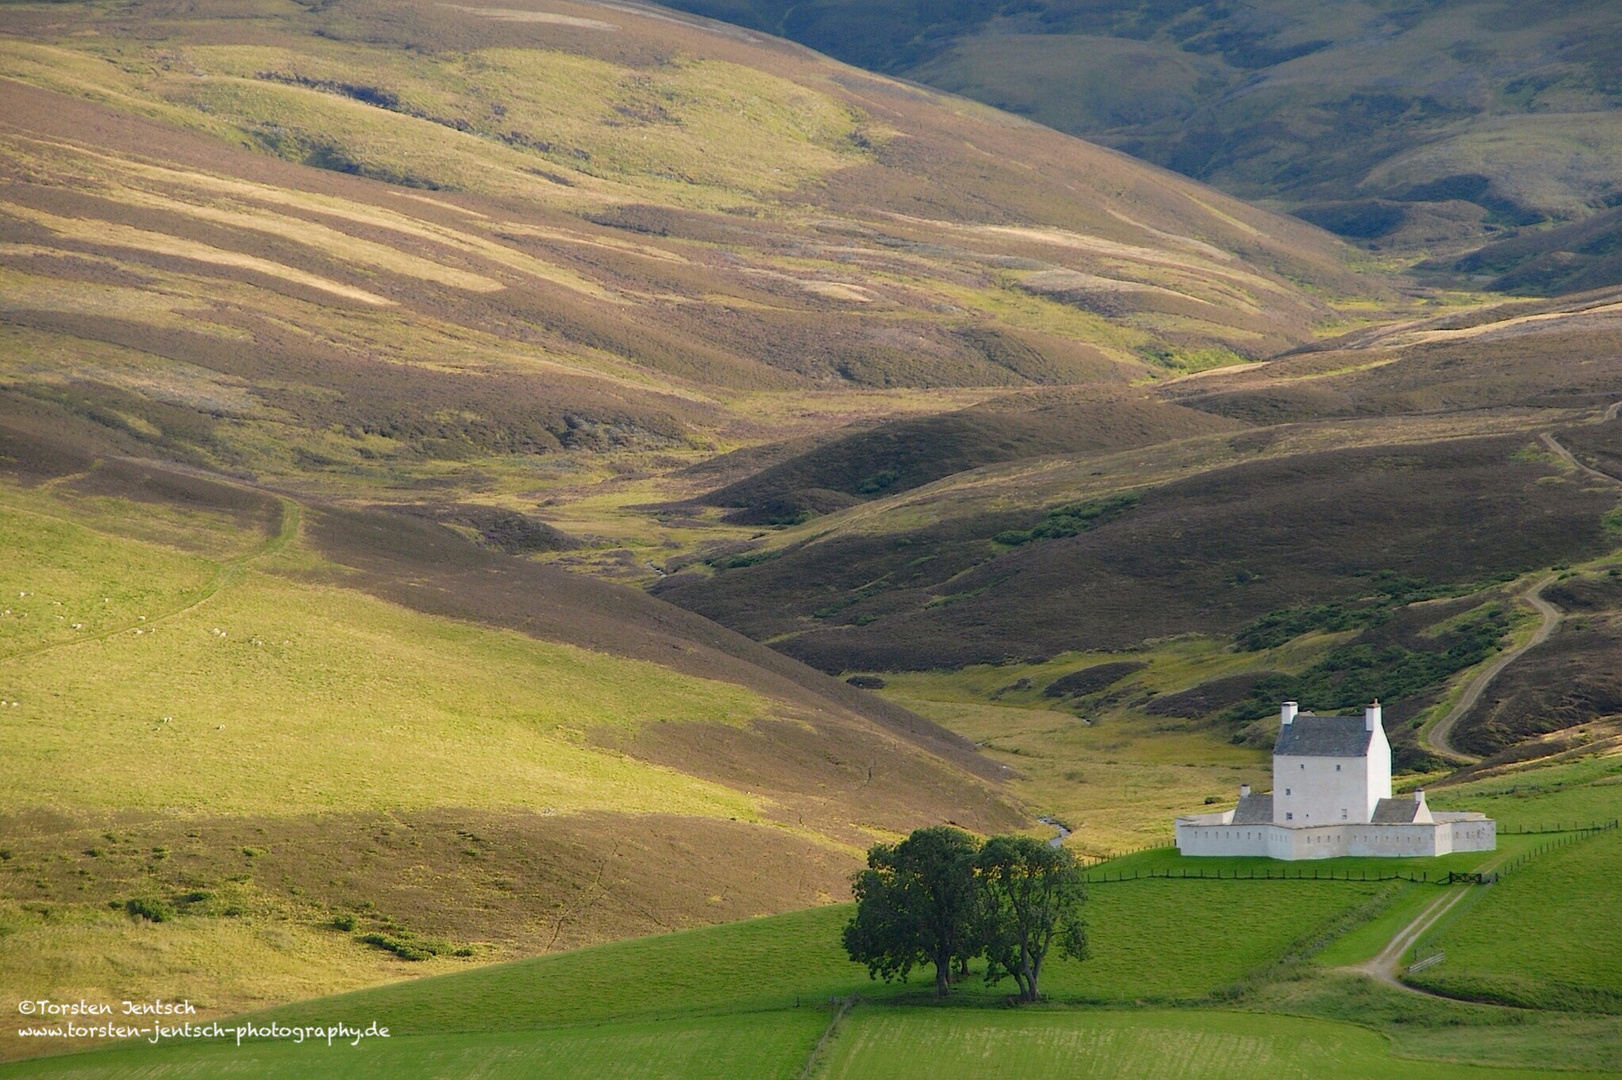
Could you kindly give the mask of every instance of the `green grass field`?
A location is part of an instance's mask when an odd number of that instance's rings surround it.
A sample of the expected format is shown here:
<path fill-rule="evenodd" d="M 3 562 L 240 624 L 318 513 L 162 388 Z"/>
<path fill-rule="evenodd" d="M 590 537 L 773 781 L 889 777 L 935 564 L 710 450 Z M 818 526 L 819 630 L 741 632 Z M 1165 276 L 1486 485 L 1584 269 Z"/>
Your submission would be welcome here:
<path fill-rule="evenodd" d="M 1360 1027 L 1317 1020 L 1227 1012 L 965 1013 L 941 1010 L 927 1013 L 872 1012 L 855 1014 L 837 1045 L 827 1072 L 828 1080 L 866 1080 L 872 1078 L 951 1080 L 996 1074 L 1093 1078 L 1173 1078 L 1193 1080 L 1263 1076 L 1307 1080 L 1374 1077 L 1433 1080 L 1500 1077 L 1573 1076 L 1569 1073 L 1491 1069 L 1394 1058 L 1382 1036 Z"/>
<path fill-rule="evenodd" d="M 1507 774 L 1435 790 L 1427 799 L 1437 809 L 1470 809 L 1482 811 L 1498 821 L 1501 829 L 1533 829 L 1582 827 L 1622 818 L 1622 755 L 1613 754 Z"/>
<path fill-rule="evenodd" d="M 271 1043 L 120 1048 L 0 1067 L 0 1076 L 94 1077 L 251 1075 L 440 1076 L 772 1077 L 797 1075 L 829 1017 L 829 1001 L 855 993 L 862 998 L 827 1048 L 818 1076 L 837 1078 L 978 1075 L 989 1060 L 1003 1067 L 1086 1077 L 1155 1076 L 1199 1078 L 1252 1075 L 1256 1066 L 1285 1077 L 1523 1077 L 1574 1074 L 1457 1065 L 1393 1057 L 1382 1031 L 1329 1021 L 1344 1014 L 1403 1037 L 1406 1054 L 1513 1065 L 1550 1059 L 1569 1069 L 1612 1060 L 1615 1040 L 1579 1017 L 1551 1013 L 1543 1057 L 1528 1054 L 1515 1011 L 1446 1002 L 1420 1011 L 1432 1021 L 1405 1030 L 1401 1002 L 1346 1000 L 1337 977 L 1313 971 L 1363 959 L 1434 893 L 1428 886 L 1394 883 L 1156 879 L 1095 884 L 1086 909 L 1095 956 L 1085 963 L 1053 961 L 1044 979 L 1047 1008 L 1004 1012 L 1004 992 L 971 979 L 943 1009 L 931 1002 L 926 981 L 885 986 L 845 959 L 836 940 L 850 907 L 835 906 L 599 946 L 325 998 L 256 1014 L 288 1025 L 384 1024 L 393 1037 L 354 1048 Z M 1463 933 L 1477 920 L 1530 919 L 1522 908 L 1493 914 L 1519 883 L 1535 899 L 1546 876 L 1527 870 L 1492 889 L 1443 935 Z M 1211 1009 L 1243 986 L 1252 1008 L 1276 1010 L 1268 1015 Z M 1277 967 L 1351 928 L 1305 968 Z M 1609 909 L 1574 886 L 1565 889 L 1603 922 Z M 1485 1031 L 1480 1055 L 1454 1030 L 1462 1025 Z M 1561 879 L 1559 862 L 1546 856 L 1530 865 Z M 1144 1009 L 1144 1003 L 1203 1003 L 1207 1008 Z M 1152 852 L 1119 861 L 1165 863 L 1165 853 Z M 1616 959 L 1600 949 L 1590 967 L 1601 972 Z M 1590 842 L 1565 849 L 1574 859 L 1595 847 Z M 1267 975 L 1287 969 L 1300 973 L 1279 983 Z M 1610 862 L 1591 878 L 1602 892 Z M 1574 968 L 1563 954 L 1550 963 Z M 1090 1001 L 1114 1008 L 1075 1008 Z M 1245 933 L 1233 933 L 1240 912 Z"/>
<path fill-rule="evenodd" d="M 1411 977 L 1418 984 L 1454 996 L 1527 1007 L 1622 1013 L 1622 940 L 1615 931 L 1617 887 L 1622 880 L 1622 831 L 1612 830 L 1587 841 L 1551 851 L 1479 896 L 1475 903 L 1424 937 L 1415 950 L 1420 955 L 1444 949 L 1446 960 Z"/>
<path fill-rule="evenodd" d="M 837 938 L 852 909 L 839 905 L 668 935 L 625 941 L 452 975 L 435 982 L 394 985 L 274 1011 L 276 1017 L 301 1022 L 337 1012 L 385 1019 L 403 1033 L 509 1029 L 726 1011 L 771 1009 L 853 993 L 884 1000 L 928 998 L 928 979 L 886 986 L 844 957 Z M 1121 1002 L 1197 1000 L 1222 990 L 1274 961 L 1379 895 L 1379 887 L 1358 883 L 1145 881 L 1095 887 L 1086 906 L 1094 957 L 1085 963 L 1051 960 L 1044 976 L 1043 991 L 1057 1000 Z M 1008 988 L 989 989 L 977 979 L 959 987 L 959 997 L 990 1003 L 1001 1000 Z M 1248 913 L 1243 941 L 1233 940 L 1228 914 L 1241 908 Z"/>
<path fill-rule="evenodd" d="M 1088 1078 L 1223 1080 L 1261 1075 L 1308 1080 L 1391 1078 L 1395 1080 L 1522 1080 L 1603 1075 L 1593 1072 L 1492 1068 L 1394 1057 L 1383 1037 L 1362 1027 L 1324 1020 L 1223 1011 L 1029 1011 L 1017 1013 L 949 1008 L 922 1010 L 860 1005 L 846 1020 L 815 1075 L 831 1080 L 982 1077 L 987 1072 Z M 151 1051 L 133 1048 L 0 1068 L 0 1076 L 46 1077 L 55 1080 L 111 1080 L 132 1075 L 173 1080 L 221 1076 L 378 1078 L 404 1076 L 450 1076 L 675 1080 L 772 1080 L 799 1075 L 829 1016 L 826 1006 L 768 1012 L 509 1033 L 395 1037 L 354 1047 L 273 1043 L 168 1048 L 160 1064 Z"/>
<path fill-rule="evenodd" d="M 241 1076 L 269 1078 L 323 1076 L 373 1080 L 403 1076 L 560 1079 L 587 1077 L 615 1080 L 785 1080 L 796 1075 L 828 1019 L 827 1011 L 809 1007 L 797 1010 L 535 1031 L 377 1038 L 360 1046 L 269 1042 L 169 1047 L 159 1051 L 129 1049 L 34 1063 L 13 1072 L 0 1067 L 0 1075 L 26 1075 L 68 1080 L 113 1080 L 134 1075 L 172 1080 Z"/>

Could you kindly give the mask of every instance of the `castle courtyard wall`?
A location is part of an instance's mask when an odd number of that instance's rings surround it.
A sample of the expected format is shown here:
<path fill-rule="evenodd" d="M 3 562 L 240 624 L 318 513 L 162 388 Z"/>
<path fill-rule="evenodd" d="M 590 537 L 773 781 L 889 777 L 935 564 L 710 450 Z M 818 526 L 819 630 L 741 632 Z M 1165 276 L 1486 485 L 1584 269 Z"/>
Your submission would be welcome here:
<path fill-rule="evenodd" d="M 1263 856 L 1286 861 L 1311 860 L 1350 856 L 1396 857 L 1427 857 L 1459 851 L 1488 851 L 1496 848 L 1496 822 L 1477 814 L 1463 820 L 1442 820 L 1431 823 L 1386 824 L 1365 823 L 1301 827 L 1274 825 L 1235 825 L 1219 820 L 1226 815 L 1201 815 L 1176 822 L 1176 843 L 1181 855 L 1199 857 Z"/>

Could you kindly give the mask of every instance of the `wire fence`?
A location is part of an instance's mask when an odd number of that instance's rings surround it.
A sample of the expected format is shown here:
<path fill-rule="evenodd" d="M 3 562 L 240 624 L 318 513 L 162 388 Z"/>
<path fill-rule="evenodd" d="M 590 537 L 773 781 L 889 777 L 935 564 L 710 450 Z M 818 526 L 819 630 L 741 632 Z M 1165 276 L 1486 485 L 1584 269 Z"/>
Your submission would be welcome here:
<path fill-rule="evenodd" d="M 1619 821 L 1614 819 L 1610 822 L 1569 830 L 1564 830 L 1558 838 L 1544 843 L 1518 855 L 1513 859 L 1497 868 L 1493 876 L 1494 880 L 1515 872 L 1533 858 L 1548 851 L 1573 844 L 1589 838 L 1597 834 L 1618 828 Z"/>
<path fill-rule="evenodd" d="M 1557 823 L 1553 825 L 1525 826 L 1518 828 L 1501 828 L 1497 830 L 1498 835 L 1528 835 L 1562 833 L 1578 833 L 1591 834 L 1595 832 L 1617 827 L 1617 822 L 1613 820 L 1608 823 L 1581 825 L 1573 823 Z"/>

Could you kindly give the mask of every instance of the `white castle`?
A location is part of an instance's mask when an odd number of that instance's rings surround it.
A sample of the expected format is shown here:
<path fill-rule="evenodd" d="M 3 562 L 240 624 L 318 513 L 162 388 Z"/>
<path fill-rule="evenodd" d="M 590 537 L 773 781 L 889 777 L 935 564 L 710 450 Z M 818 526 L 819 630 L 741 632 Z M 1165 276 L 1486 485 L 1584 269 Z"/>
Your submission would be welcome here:
<path fill-rule="evenodd" d="M 1496 822 L 1476 812 L 1432 812 L 1421 789 L 1403 797 L 1392 797 L 1390 746 L 1383 728 L 1378 700 L 1365 708 L 1363 716 L 1319 716 L 1298 711 L 1297 702 L 1283 702 L 1273 757 L 1273 793 L 1252 794 L 1248 785 L 1241 785 L 1238 806 L 1226 812 L 1183 816 L 1176 818 L 1176 845 L 1185 856 L 1266 856 L 1287 861 L 1345 856 L 1434 856 L 1456 851 L 1484 851 L 1496 848 Z"/>

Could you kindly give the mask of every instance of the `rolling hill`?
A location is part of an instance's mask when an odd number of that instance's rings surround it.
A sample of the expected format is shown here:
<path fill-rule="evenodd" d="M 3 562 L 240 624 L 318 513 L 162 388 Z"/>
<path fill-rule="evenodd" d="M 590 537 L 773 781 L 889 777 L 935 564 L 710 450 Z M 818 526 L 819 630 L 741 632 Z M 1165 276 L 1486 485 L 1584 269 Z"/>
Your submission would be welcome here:
<path fill-rule="evenodd" d="M 1526 615 L 1508 583 L 1553 570 L 1609 574 L 1617 552 L 1616 369 L 1614 296 L 1599 293 L 1576 301 L 1523 303 L 1359 332 L 1243 370 L 1205 373 L 1082 405 L 1015 396 L 938 418 L 894 420 L 803 451 L 700 497 L 766 521 L 785 504 L 798 513 L 770 535 L 702 562 L 672 563 L 654 591 L 830 672 L 890 673 L 1001 664 L 1010 677 L 981 685 L 1024 701 L 1043 687 L 1017 687 L 1015 672 L 1077 653 L 1154 667 L 1078 693 L 1074 709 L 1184 717 L 1242 737 L 1281 695 L 1345 706 L 1374 694 L 1395 702 L 1400 757 L 1414 767 L 1430 761 L 1417 735 L 1456 678 L 1504 646 Z M 1608 592 L 1582 584 L 1567 628 L 1517 662 L 1500 702 L 1467 722 L 1471 749 L 1483 754 L 1614 713 L 1614 693 L 1597 658 L 1610 648 Z M 1157 676 L 1161 645 L 1191 634 L 1247 657 L 1208 674 L 1209 685 Z M 978 458 L 956 451 L 952 440 L 994 415 L 1012 417 L 1001 441 L 977 438 Z M 1015 439 L 1057 408 L 1069 445 Z M 845 503 L 811 517 L 818 493 L 841 493 Z M 1558 709 L 1529 688 L 1564 686 Z"/>
<path fill-rule="evenodd" d="M 789 37 L 844 60 L 964 95 L 1122 150 L 1243 197 L 1265 200 L 1354 240 L 1400 251 L 1457 252 L 1523 226 L 1581 220 L 1622 198 L 1616 183 L 1621 23 L 1615 5 L 1596 0 L 1530 5 L 1501 0 L 1419 4 L 1364 1 L 1332 4 L 1279 0 L 1234 4 L 1189 0 L 1049 0 L 1019 4 L 990 0 L 946 6 L 851 0 L 678 0 L 675 6 Z M 1542 276 L 1535 291 L 1567 287 L 1561 274 Z"/>
<path fill-rule="evenodd" d="M 845 65 L 757 31 L 636 3 L 218 0 L 98 2 L 0 10 L 0 730 L 0 973 L 52 997 L 192 997 L 212 1015 L 582 945 L 835 903 L 870 843 L 944 820 L 984 833 L 1064 820 L 1074 848 L 1097 857 L 1157 842 L 1168 816 L 1260 773 L 1264 703 L 1283 691 L 1334 701 L 1385 692 L 1406 766 L 1546 750 L 1609 707 L 1603 658 L 1615 628 L 1617 297 L 1608 291 L 1494 307 L 1387 273 L 1319 227 L 980 103 Z M 1515 671 L 1581 670 L 1584 693 L 1556 710 L 1519 681 L 1462 719 L 1451 748 L 1426 743 L 1427 726 L 1463 677 L 1529 630 L 1525 588 L 1561 572 L 1566 624 Z M 1274 47 L 1260 38 L 1203 54 L 1248 63 Z M 1506 275 L 1541 251 L 1504 248 L 1481 267 Z M 960 45 L 941 41 L 913 59 L 944 64 Z M 1602 242 L 1559 240 L 1603 263 Z"/>

